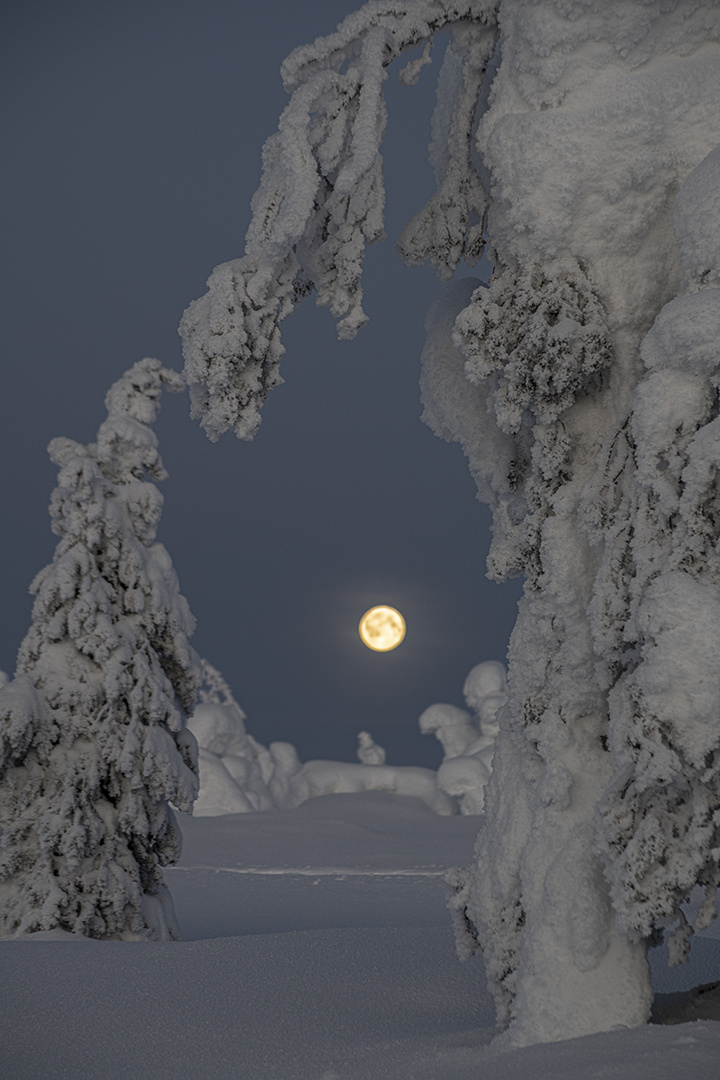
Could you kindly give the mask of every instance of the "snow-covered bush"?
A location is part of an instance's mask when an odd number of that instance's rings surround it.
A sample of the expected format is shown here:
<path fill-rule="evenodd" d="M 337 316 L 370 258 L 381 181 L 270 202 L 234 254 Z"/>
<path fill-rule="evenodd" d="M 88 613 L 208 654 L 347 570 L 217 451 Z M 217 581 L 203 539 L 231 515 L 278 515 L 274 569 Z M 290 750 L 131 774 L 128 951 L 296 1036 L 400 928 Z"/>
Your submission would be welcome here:
<path fill-rule="evenodd" d="M 269 751 L 248 734 L 245 727 L 246 717 L 221 674 L 207 662 L 202 661 L 202 676 L 197 705 L 187 724 L 198 742 L 199 790 L 194 813 L 201 815 L 248 812 L 268 809 L 276 805 L 268 787 L 275 766 Z"/>
<path fill-rule="evenodd" d="M 361 764 L 372 765 L 381 765 L 385 763 L 386 759 L 386 752 L 384 748 L 376 743 L 370 733 L 362 730 L 358 735 L 358 746 L 356 754 Z"/>
<path fill-rule="evenodd" d="M 525 589 L 509 651 L 509 700 L 502 710 L 475 865 L 456 877 L 455 909 L 463 951 L 481 947 L 507 1045 L 558 1039 L 646 1021 L 651 1001 L 645 934 L 675 918 L 686 937 L 681 905 L 694 881 L 715 888 L 719 845 L 716 790 L 719 660 L 706 645 L 717 633 L 715 472 L 718 384 L 715 378 L 713 297 L 718 281 L 717 119 L 720 96 L 720 7 L 694 0 L 371 0 L 329 36 L 293 53 L 283 71 L 292 99 L 264 153 L 264 171 L 243 259 L 215 270 L 208 294 L 187 311 L 182 328 L 194 409 L 213 439 L 229 428 L 249 438 L 257 427 L 261 403 L 279 378 L 279 323 L 300 297 L 314 291 L 339 320 L 340 336 L 351 336 L 364 321 L 360 276 L 364 246 L 382 235 L 381 140 L 386 122 L 382 88 L 386 66 L 405 49 L 450 28 L 430 146 L 439 190 L 403 236 L 401 247 L 411 264 L 430 259 L 447 278 L 461 258 L 477 259 L 484 224 L 493 274 L 490 284 L 455 282 L 430 317 L 421 383 L 426 420 L 440 436 L 459 442 L 495 522 L 489 569 L 496 579 L 523 573 Z M 410 84 L 430 57 L 427 49 L 404 70 Z"/>
<path fill-rule="evenodd" d="M 441 790 L 457 799 L 462 814 L 480 814 L 484 808 L 484 789 L 491 774 L 494 744 L 498 729 L 497 712 L 507 700 L 506 668 L 499 661 L 486 661 L 472 668 L 465 681 L 463 691 L 466 703 L 473 715 L 451 704 L 436 704 L 427 708 L 418 719 L 420 730 L 425 734 L 435 734 L 443 747 L 444 759 L 438 771 L 438 785 Z"/>
<path fill-rule="evenodd" d="M 419 799 L 437 813 L 447 815 L 457 813 L 457 803 L 438 786 L 437 774 L 432 770 L 418 767 L 385 765 L 385 750 L 378 746 L 366 731 L 359 734 L 358 763 L 315 760 L 302 763 L 294 746 L 285 742 L 274 742 L 266 749 L 246 732 L 244 714 L 235 700 L 229 687 L 218 671 L 204 661 L 199 703 L 187 725 L 197 738 L 200 786 L 194 811 L 199 817 L 267 810 L 271 808 L 294 808 L 307 800 L 321 795 L 379 790 Z"/>
<path fill-rule="evenodd" d="M 0 933 L 5 936 L 58 929 L 102 939 L 178 936 L 170 898 L 161 868 L 179 858 L 182 838 L 169 804 L 189 813 L 197 791 L 195 740 L 184 724 L 196 696 L 198 661 L 188 641 L 195 625 L 164 546 L 154 541 L 163 500 L 154 482 L 165 477 L 153 429 L 162 389 L 181 390 L 182 379 L 155 360 L 142 360 L 113 385 L 106 398 L 107 416 L 94 443 L 85 447 L 66 438 L 54 439 L 48 450 L 60 473 L 50 506 L 53 530 L 60 538 L 52 563 L 35 577 L 33 623 L 21 646 L 15 678 L 0 689 Z"/>

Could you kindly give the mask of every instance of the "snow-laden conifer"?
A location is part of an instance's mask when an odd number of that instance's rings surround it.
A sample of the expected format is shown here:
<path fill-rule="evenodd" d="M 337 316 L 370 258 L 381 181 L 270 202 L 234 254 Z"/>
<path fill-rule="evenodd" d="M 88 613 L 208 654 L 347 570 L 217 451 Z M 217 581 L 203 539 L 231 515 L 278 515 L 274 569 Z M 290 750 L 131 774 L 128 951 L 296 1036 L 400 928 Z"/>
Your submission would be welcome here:
<path fill-rule="evenodd" d="M 495 533 L 488 567 L 495 578 L 524 574 L 526 585 L 509 651 L 509 700 L 502 711 L 475 865 L 455 878 L 455 914 L 465 950 L 481 948 L 508 1045 L 555 1039 L 645 1021 L 652 1000 L 644 940 L 650 929 L 675 916 L 694 881 L 715 881 L 718 662 L 702 644 L 715 638 L 720 611 L 715 598 L 715 429 L 718 389 L 712 361 L 698 359 L 712 337 L 706 311 L 718 281 L 716 231 L 702 222 L 713 218 L 717 190 L 691 172 L 717 146 L 720 91 L 720 8 L 695 0 L 494 0 L 368 3 L 330 36 L 294 53 L 283 70 L 294 97 L 269 145 L 244 260 L 217 269 L 208 293 L 184 319 L 186 367 L 197 411 L 212 438 L 229 428 L 250 436 L 280 360 L 279 322 L 297 297 L 314 288 L 349 337 L 362 322 L 360 275 L 363 245 L 381 234 L 380 140 L 385 122 L 381 91 L 385 66 L 407 45 L 432 42 L 436 30 L 450 28 L 430 146 L 439 190 L 401 238 L 401 250 L 411 264 L 429 259 L 446 278 L 461 259 L 478 257 L 483 223 L 494 271 L 490 286 L 454 281 L 429 318 L 421 382 L 425 419 L 439 435 L 462 443 L 480 494 L 493 508 Z M 426 47 L 404 76 L 411 84 L 430 56 Z M 692 328 L 702 306 L 703 342 L 696 348 Z M 688 621 L 694 605 L 702 615 L 697 627 Z"/>
<path fill-rule="evenodd" d="M 163 388 L 180 390 L 183 380 L 154 359 L 138 362 L 106 394 L 107 418 L 88 447 L 66 438 L 53 439 L 48 450 L 60 473 L 50 506 L 53 530 L 60 538 L 53 561 L 33 581 L 33 623 L 21 646 L 15 678 L 0 690 L 0 933 L 10 935 L 58 928 L 100 939 L 177 935 L 170 896 L 163 882 L 162 867 L 178 859 L 182 840 L 171 806 L 190 812 L 197 791 L 196 744 L 184 721 L 195 697 L 199 675 L 196 657 L 188 641 L 195 625 L 165 547 L 155 540 L 163 499 L 154 482 L 166 477 L 152 428 Z"/>

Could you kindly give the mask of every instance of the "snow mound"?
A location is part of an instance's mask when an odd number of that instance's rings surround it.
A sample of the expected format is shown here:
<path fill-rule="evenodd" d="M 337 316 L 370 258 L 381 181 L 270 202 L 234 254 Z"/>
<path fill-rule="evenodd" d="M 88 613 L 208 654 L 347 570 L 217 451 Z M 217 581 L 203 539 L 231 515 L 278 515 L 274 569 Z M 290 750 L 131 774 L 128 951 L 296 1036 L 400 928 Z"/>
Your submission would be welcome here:
<path fill-rule="evenodd" d="M 317 760 L 305 763 L 290 779 L 287 805 L 296 806 L 309 799 L 322 795 L 368 791 L 385 791 L 395 794 L 419 799 L 438 814 L 451 815 L 457 812 L 455 801 L 439 786 L 437 774 L 432 770 L 420 767 L 406 766 L 370 765 Z"/>

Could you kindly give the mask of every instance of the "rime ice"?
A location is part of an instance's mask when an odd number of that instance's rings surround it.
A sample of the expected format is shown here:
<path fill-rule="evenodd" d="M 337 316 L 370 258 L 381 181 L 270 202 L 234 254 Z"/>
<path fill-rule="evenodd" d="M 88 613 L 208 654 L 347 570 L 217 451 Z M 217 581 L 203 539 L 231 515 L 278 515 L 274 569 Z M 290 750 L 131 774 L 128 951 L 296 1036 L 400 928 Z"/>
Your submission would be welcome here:
<path fill-rule="evenodd" d="M 105 400 L 108 414 L 95 443 L 85 447 L 68 439 L 53 439 L 49 455 L 60 470 L 51 505 L 52 528 L 60 538 L 53 562 L 35 577 L 33 623 L 21 646 L 15 678 L 0 689 L 0 930 L 6 936 L 57 929 L 102 939 L 177 936 L 177 926 L 161 868 L 180 857 L 181 837 L 170 804 L 190 812 L 197 792 L 196 743 L 184 724 L 198 683 L 197 659 L 188 641 L 195 624 L 165 548 L 154 540 L 163 500 L 154 482 L 165 476 L 152 427 L 163 388 L 181 390 L 182 379 L 153 360 L 142 360 L 111 388 Z"/>

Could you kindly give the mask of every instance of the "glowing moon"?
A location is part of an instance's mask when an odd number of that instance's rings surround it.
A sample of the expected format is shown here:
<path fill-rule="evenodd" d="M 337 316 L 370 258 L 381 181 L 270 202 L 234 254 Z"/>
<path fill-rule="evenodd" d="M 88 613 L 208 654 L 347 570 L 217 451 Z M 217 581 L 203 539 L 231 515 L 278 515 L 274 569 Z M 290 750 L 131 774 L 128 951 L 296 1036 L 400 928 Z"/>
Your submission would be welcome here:
<path fill-rule="evenodd" d="M 397 647 L 405 637 L 406 629 L 405 621 L 401 613 L 392 607 L 381 605 L 369 609 L 362 617 L 358 627 L 360 636 L 364 644 L 369 648 L 376 651 L 389 651 Z"/>

